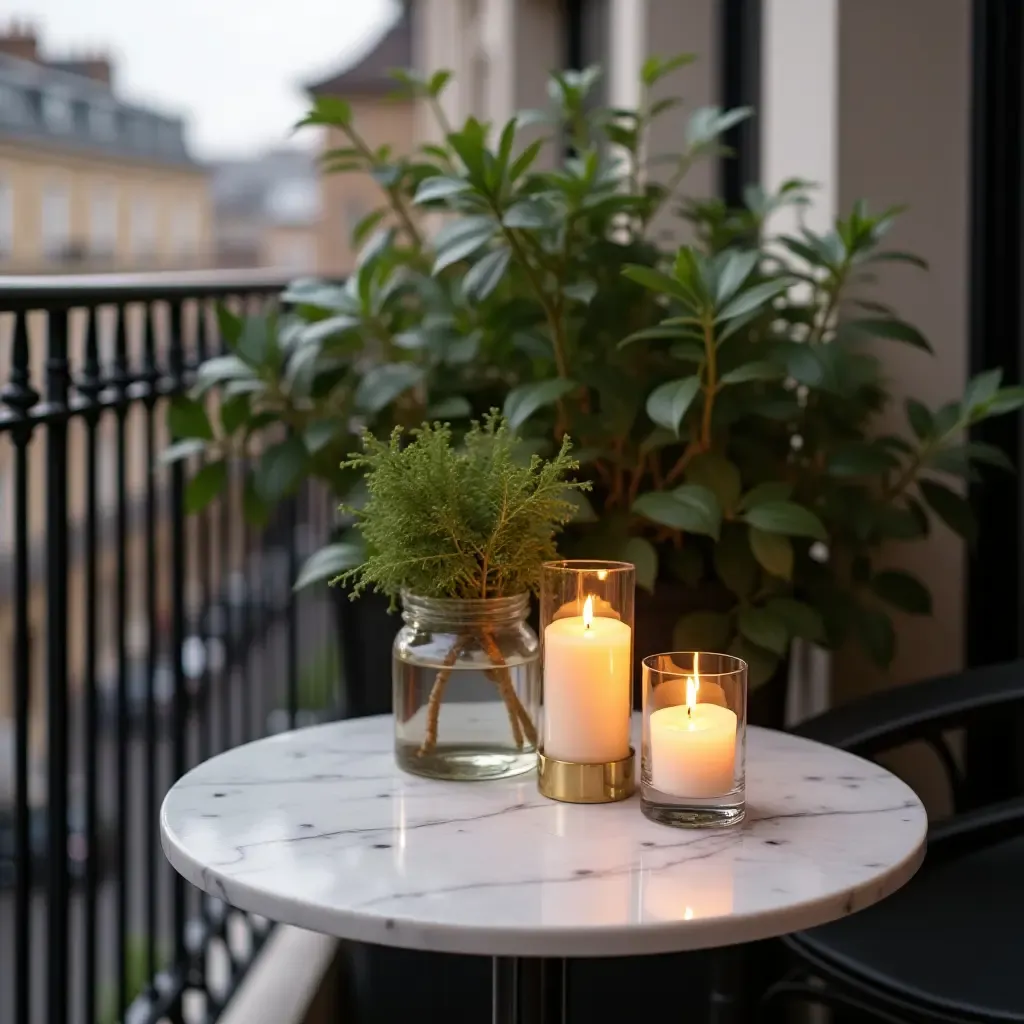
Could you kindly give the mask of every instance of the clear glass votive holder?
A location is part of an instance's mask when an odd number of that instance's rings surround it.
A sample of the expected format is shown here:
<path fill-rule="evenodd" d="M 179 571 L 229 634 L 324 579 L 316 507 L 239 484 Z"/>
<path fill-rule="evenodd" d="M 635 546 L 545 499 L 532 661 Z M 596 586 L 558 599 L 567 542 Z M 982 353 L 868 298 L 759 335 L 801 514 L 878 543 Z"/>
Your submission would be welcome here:
<path fill-rule="evenodd" d="M 540 622 L 542 669 L 542 720 L 538 766 L 539 792 L 552 799 L 580 803 L 600 803 L 625 799 L 635 791 L 635 755 L 630 743 L 632 696 L 632 660 L 635 584 L 635 566 L 627 562 L 568 560 L 545 563 L 542 568 Z"/>
<path fill-rule="evenodd" d="M 643 715 L 641 805 L 644 815 L 659 823 L 677 827 L 720 827 L 738 824 L 745 816 L 745 750 L 747 702 L 747 663 L 732 655 L 703 652 L 674 652 L 653 655 L 643 659 Z"/>

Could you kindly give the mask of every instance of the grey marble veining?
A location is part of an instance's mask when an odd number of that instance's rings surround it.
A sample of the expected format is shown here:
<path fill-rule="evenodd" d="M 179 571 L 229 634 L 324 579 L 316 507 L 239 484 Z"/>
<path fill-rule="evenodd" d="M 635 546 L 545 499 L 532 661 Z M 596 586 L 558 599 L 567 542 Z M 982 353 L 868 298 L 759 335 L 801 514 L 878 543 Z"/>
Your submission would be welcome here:
<path fill-rule="evenodd" d="M 456 784 L 403 775 L 393 764 L 391 719 L 378 717 L 316 727 L 265 739 L 219 755 L 188 773 L 169 792 L 160 811 L 163 846 L 170 861 L 190 882 L 240 908 L 338 937 L 429 950 L 497 955 L 602 956 L 678 951 L 756 940 L 824 923 L 880 901 L 912 877 L 923 855 L 926 815 L 914 793 L 889 772 L 851 755 L 785 734 L 752 728 L 748 735 L 748 820 L 735 830 L 684 831 L 657 825 L 641 816 L 638 799 L 600 807 L 559 804 L 540 797 L 533 774 L 510 781 Z"/>

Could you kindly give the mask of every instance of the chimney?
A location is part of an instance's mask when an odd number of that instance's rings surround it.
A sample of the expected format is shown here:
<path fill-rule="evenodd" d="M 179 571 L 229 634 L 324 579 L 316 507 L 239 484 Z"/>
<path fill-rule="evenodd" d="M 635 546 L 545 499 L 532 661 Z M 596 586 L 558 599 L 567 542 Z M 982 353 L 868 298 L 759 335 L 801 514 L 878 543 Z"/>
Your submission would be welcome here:
<path fill-rule="evenodd" d="M 0 28 L 0 54 L 4 54 L 27 61 L 39 62 L 37 31 L 33 25 L 28 22 L 23 24 L 16 20 L 12 20 L 6 28 Z"/>
<path fill-rule="evenodd" d="M 113 65 L 109 54 L 99 53 L 84 53 L 80 55 L 72 55 L 67 58 L 47 62 L 50 67 L 93 80 L 109 88 L 113 86 Z"/>

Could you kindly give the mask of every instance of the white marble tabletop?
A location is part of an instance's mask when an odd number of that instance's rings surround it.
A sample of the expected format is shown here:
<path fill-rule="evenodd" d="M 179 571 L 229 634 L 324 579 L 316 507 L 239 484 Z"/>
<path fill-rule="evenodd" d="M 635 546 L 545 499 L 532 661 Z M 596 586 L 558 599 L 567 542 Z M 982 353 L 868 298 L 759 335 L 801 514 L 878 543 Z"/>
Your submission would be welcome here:
<path fill-rule="evenodd" d="M 552 802 L 539 795 L 533 773 L 506 782 L 436 782 L 403 774 L 393 763 L 391 718 L 375 717 L 324 725 L 264 739 L 221 754 L 193 769 L 169 790 L 161 811 L 162 842 L 170 863 L 192 883 L 239 908 L 315 931 L 354 940 L 433 951 L 495 955 L 587 957 L 680 951 L 753 941 L 818 925 L 869 906 L 891 894 L 913 875 L 923 856 L 927 817 L 915 794 L 889 772 L 856 756 L 782 733 L 754 728 L 748 732 L 748 820 L 733 830 L 680 830 L 652 823 L 640 814 L 639 797 L 617 804 L 586 806 Z"/>

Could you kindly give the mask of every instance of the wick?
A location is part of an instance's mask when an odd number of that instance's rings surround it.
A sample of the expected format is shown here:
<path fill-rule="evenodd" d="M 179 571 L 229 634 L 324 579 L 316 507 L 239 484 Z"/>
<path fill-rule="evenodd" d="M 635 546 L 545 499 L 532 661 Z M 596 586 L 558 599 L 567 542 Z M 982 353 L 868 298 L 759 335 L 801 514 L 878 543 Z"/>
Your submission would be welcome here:
<path fill-rule="evenodd" d="M 692 717 L 692 705 L 687 705 L 688 717 Z"/>

